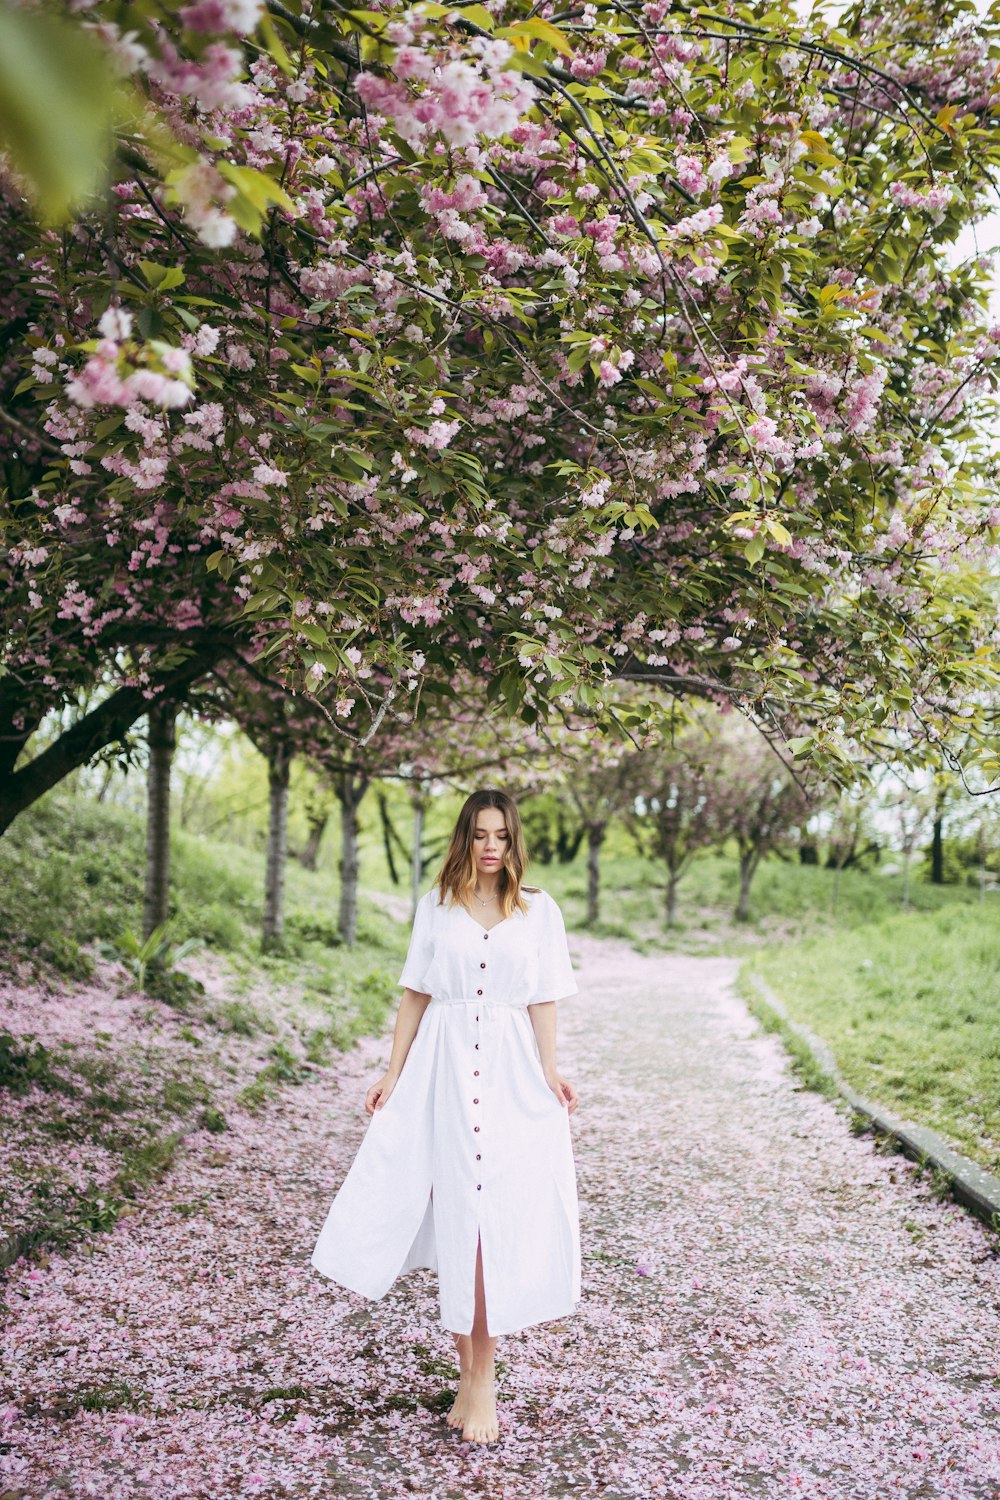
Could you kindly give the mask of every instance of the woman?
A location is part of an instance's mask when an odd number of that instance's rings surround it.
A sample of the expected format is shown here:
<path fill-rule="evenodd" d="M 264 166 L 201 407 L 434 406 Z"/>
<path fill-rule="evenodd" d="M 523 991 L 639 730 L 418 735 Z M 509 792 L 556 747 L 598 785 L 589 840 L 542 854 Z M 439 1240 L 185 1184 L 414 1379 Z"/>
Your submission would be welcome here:
<path fill-rule="evenodd" d="M 397 1015 L 388 1069 L 366 1094 L 369 1127 L 331 1207 L 311 1258 L 318 1271 L 370 1299 L 382 1297 L 398 1276 L 420 1265 L 437 1270 L 441 1324 L 454 1334 L 461 1370 L 458 1393 L 446 1420 L 468 1441 L 486 1444 L 499 1438 L 495 1394 L 495 1352 L 498 1335 L 571 1314 L 580 1295 L 580 1250 L 577 1187 L 568 1116 L 578 1106 L 578 1094 L 556 1068 L 556 1001 L 577 992 L 560 908 L 544 890 L 520 884 L 528 858 L 516 804 L 504 792 L 487 789 L 471 794 L 461 809 L 437 882 L 419 901 L 400 983 L 405 987 Z"/>

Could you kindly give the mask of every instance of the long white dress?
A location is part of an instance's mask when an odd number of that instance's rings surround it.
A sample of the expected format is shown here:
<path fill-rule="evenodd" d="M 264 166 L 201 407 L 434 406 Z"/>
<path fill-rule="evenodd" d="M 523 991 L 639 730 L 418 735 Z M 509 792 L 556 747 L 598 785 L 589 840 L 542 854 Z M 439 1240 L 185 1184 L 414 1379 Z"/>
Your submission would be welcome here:
<path fill-rule="evenodd" d="M 528 1005 L 578 993 L 560 907 L 546 891 L 522 891 L 527 907 L 487 929 L 461 905 L 439 905 L 436 887 L 419 899 L 400 985 L 431 995 L 393 1091 L 382 1109 L 374 1111 L 349 1171 L 335 1196 L 310 1260 L 320 1273 L 371 1299 L 381 1299 L 399 1275 L 421 1265 L 437 1270 L 441 1326 L 458 1333 L 470 1333 L 474 1317 L 477 1238 L 481 1238 L 487 1329 L 494 1336 L 571 1314 L 581 1294 L 579 1210 L 568 1110 L 545 1080 Z"/>

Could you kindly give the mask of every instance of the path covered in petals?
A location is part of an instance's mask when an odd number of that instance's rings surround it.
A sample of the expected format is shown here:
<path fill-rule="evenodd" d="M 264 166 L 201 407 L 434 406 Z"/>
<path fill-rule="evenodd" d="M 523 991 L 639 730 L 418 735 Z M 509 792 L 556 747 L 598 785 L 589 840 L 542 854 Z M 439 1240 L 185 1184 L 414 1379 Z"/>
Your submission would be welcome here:
<path fill-rule="evenodd" d="M 560 1066 L 582 1094 L 572 1121 L 581 1196 L 584 1298 L 575 1317 L 499 1341 L 500 1443 L 486 1450 L 467 1445 L 443 1421 L 457 1379 L 451 1335 L 439 1328 L 434 1273 L 417 1270 L 374 1305 L 319 1278 L 307 1264 L 318 1228 L 367 1124 L 362 1095 L 388 1055 L 388 1037 L 367 1042 L 254 1117 L 235 1115 L 228 1133 L 192 1136 L 176 1167 L 134 1215 L 83 1249 L 14 1275 L 0 1416 L 0 1496 L 154 1500 L 262 1495 L 274 1500 L 484 1496 L 531 1500 L 568 1495 L 706 1500 L 794 1495 L 820 1500 L 996 1500 L 1000 1495 L 1000 1267 L 989 1232 L 952 1203 L 937 1202 L 903 1158 L 879 1155 L 826 1100 L 797 1086 L 777 1039 L 762 1033 L 730 988 L 736 964 L 728 959 L 638 956 L 619 943 L 570 935 L 582 993 L 560 1005 Z"/>

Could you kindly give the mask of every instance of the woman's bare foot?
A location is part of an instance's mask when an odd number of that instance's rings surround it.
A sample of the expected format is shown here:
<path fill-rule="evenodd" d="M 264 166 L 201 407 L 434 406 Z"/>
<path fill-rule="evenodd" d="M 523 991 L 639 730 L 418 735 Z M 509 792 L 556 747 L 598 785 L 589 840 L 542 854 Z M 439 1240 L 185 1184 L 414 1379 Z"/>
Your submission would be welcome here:
<path fill-rule="evenodd" d="M 460 1427 L 464 1424 L 468 1408 L 469 1392 L 472 1370 L 472 1335 L 460 1334 L 454 1336 L 460 1362 L 460 1380 L 455 1401 L 445 1417 L 449 1426 Z"/>
<path fill-rule="evenodd" d="M 462 1433 L 463 1440 L 468 1442 L 485 1443 L 496 1441 L 499 1437 L 494 1378 L 492 1373 L 484 1377 L 474 1372 L 468 1384 L 468 1395 Z"/>

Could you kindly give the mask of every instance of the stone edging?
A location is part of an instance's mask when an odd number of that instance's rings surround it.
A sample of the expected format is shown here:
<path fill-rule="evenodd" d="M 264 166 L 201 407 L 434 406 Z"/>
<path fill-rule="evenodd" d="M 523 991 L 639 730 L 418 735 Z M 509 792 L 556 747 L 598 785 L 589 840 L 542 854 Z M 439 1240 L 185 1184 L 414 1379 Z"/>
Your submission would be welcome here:
<path fill-rule="evenodd" d="M 760 977 L 751 973 L 748 977 L 765 1002 L 812 1053 L 815 1063 L 831 1080 L 840 1094 L 853 1109 L 868 1119 L 879 1132 L 891 1137 L 909 1157 L 938 1169 L 947 1177 L 953 1196 L 996 1231 L 1000 1231 L 1000 1179 L 952 1149 L 940 1135 L 929 1128 L 905 1121 L 861 1095 L 841 1078 L 830 1048 L 803 1024 L 791 1019 L 783 1003 Z"/>

